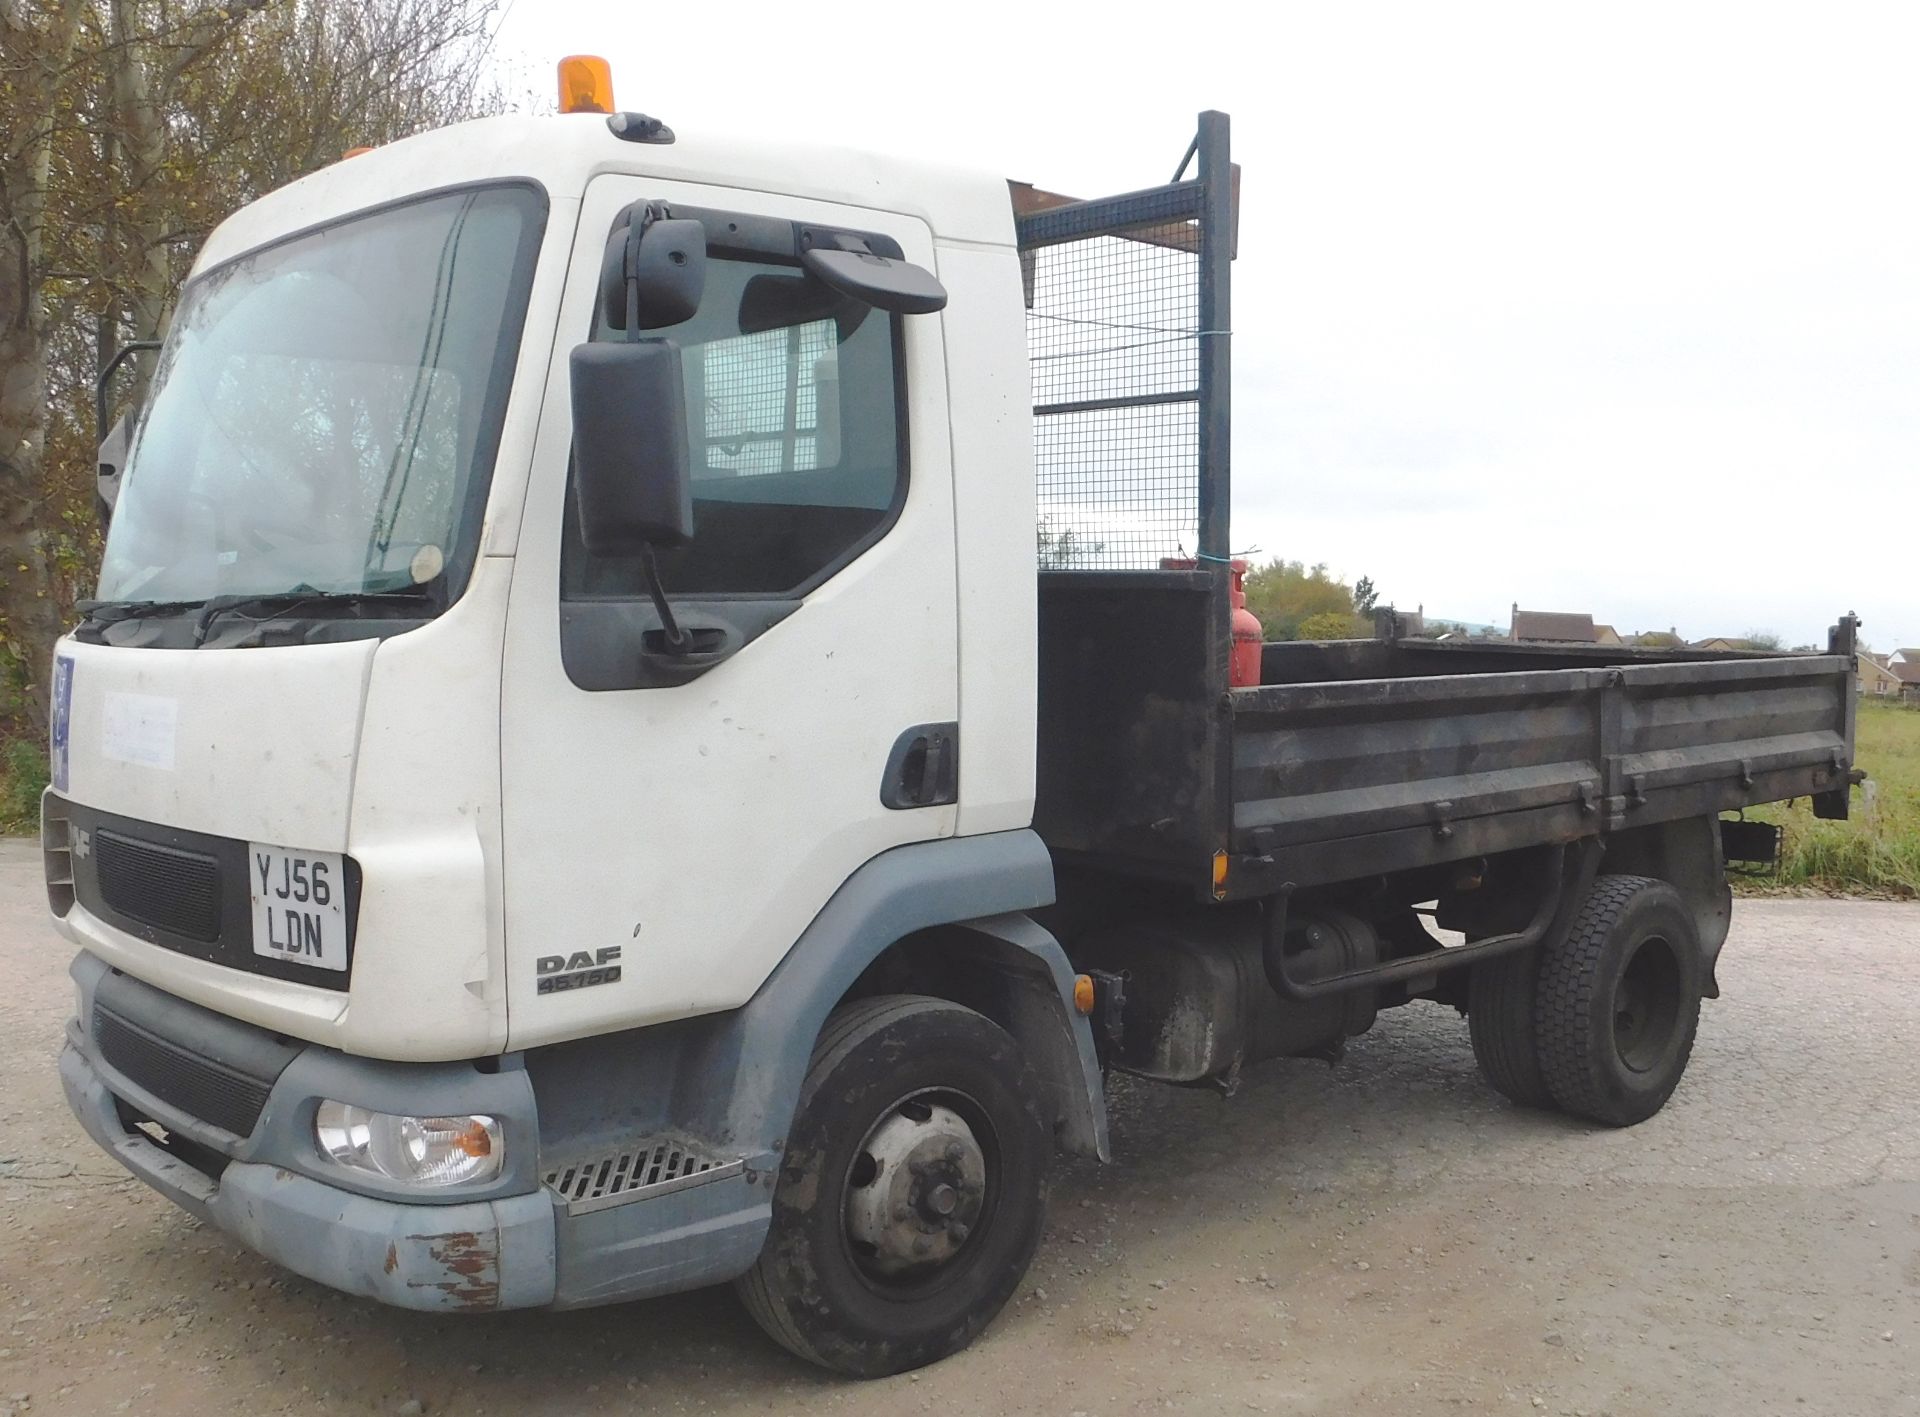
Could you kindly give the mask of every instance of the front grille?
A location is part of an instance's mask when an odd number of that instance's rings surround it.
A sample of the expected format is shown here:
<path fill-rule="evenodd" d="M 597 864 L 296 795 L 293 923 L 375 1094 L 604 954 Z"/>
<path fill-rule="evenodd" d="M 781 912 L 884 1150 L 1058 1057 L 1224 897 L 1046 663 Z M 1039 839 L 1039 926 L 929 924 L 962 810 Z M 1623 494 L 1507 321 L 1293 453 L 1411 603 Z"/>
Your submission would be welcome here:
<path fill-rule="evenodd" d="M 220 939 L 222 897 L 219 865 L 214 857 L 101 829 L 94 831 L 92 846 L 101 896 L 110 907 L 124 916 L 190 939 L 211 943 Z"/>
<path fill-rule="evenodd" d="M 543 1182 L 566 1202 L 569 1214 L 582 1214 L 736 1175 L 744 1171 L 744 1160 L 718 1161 L 686 1142 L 672 1138 L 656 1138 L 638 1142 L 616 1151 L 554 1167 L 545 1173 Z"/>
<path fill-rule="evenodd" d="M 92 1037 L 103 1060 L 127 1079 L 154 1096 L 188 1115 L 243 1138 L 250 1135 L 268 1098 L 271 1083 L 240 1072 L 159 1037 L 97 1004 L 92 1015 Z"/>

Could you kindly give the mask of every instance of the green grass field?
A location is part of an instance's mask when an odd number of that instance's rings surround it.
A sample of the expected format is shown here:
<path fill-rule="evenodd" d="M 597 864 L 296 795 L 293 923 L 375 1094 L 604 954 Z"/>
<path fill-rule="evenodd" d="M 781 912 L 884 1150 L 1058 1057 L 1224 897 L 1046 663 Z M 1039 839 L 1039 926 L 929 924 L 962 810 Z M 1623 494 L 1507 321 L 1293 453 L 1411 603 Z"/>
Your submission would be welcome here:
<path fill-rule="evenodd" d="M 1742 879 L 1740 888 L 1753 891 L 1788 890 L 1920 898 L 1920 709 L 1894 707 L 1869 701 L 1861 703 L 1857 729 L 1857 765 L 1867 773 L 1872 786 L 1854 789 L 1851 818 L 1844 822 L 1816 821 L 1806 800 L 1770 805 L 1748 813 L 1752 818 L 1781 824 L 1787 831 L 1777 872 L 1763 877 Z"/>

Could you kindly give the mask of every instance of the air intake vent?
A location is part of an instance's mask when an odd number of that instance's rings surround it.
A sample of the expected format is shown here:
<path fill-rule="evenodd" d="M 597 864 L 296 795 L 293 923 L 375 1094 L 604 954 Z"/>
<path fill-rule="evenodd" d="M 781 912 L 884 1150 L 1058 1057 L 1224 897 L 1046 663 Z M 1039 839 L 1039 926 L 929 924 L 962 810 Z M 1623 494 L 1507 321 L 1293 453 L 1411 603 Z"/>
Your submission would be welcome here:
<path fill-rule="evenodd" d="M 101 895 L 106 904 L 124 916 L 189 939 L 211 943 L 219 940 L 221 920 L 221 885 L 219 865 L 212 856 L 146 841 L 105 829 L 95 830 L 92 845 Z"/>
<path fill-rule="evenodd" d="M 234 1070 L 151 1033 L 97 1004 L 92 1015 L 92 1038 L 104 1061 L 128 1080 L 178 1110 L 242 1138 L 250 1135 L 267 1101 L 271 1083 Z"/>
<path fill-rule="evenodd" d="M 546 1185 L 565 1201 L 569 1213 L 578 1215 L 740 1174 L 744 1169 L 744 1160 L 718 1161 L 681 1139 L 655 1138 L 634 1143 L 623 1149 L 549 1169 L 543 1178 Z"/>

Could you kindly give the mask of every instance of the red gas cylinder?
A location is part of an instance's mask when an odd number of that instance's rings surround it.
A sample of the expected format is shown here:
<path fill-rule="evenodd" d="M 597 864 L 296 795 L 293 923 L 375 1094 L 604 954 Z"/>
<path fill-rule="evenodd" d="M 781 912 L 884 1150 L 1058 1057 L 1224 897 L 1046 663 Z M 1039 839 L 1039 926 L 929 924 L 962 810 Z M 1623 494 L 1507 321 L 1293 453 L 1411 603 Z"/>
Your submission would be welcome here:
<path fill-rule="evenodd" d="M 1247 608 L 1244 579 L 1249 563 L 1243 559 L 1234 559 L 1230 567 L 1231 645 L 1229 683 L 1234 687 L 1258 686 L 1261 682 L 1263 627 L 1258 618 Z"/>
<path fill-rule="evenodd" d="M 1261 654 L 1264 632 L 1260 621 L 1246 606 L 1244 578 L 1250 566 L 1246 560 L 1237 558 L 1230 562 L 1231 641 L 1230 646 L 1229 681 L 1231 687 L 1252 687 L 1261 684 Z M 1200 564 L 1191 558 L 1163 558 L 1160 563 L 1162 570 L 1193 570 Z"/>

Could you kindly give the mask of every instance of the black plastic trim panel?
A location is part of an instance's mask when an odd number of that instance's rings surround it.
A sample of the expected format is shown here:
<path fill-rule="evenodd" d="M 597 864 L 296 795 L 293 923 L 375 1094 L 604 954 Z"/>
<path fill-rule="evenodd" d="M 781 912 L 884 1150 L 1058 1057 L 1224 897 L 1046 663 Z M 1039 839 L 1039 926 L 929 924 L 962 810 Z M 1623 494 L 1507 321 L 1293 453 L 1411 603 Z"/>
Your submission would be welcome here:
<path fill-rule="evenodd" d="M 214 855 L 164 845 L 103 828 L 93 832 L 91 858 L 102 896 L 124 914 L 148 924 L 205 943 L 214 943 L 221 934 L 222 873 Z"/>
<path fill-rule="evenodd" d="M 125 1078 L 171 1106 L 243 1139 L 250 1135 L 269 1097 L 272 1080 L 253 1078 L 149 1032 L 97 1003 L 92 1018 L 92 1037 L 102 1059 Z"/>
<path fill-rule="evenodd" d="M 356 941 L 362 872 L 352 857 L 345 857 L 348 969 L 336 971 L 255 954 L 252 948 L 252 915 L 247 880 L 249 842 L 179 829 L 113 814 L 49 795 L 44 806 L 48 824 L 61 820 L 70 823 L 69 839 L 77 845 L 84 831 L 90 849 L 72 851 L 73 888 L 78 905 L 106 923 L 141 940 L 195 958 L 256 974 L 341 991 L 349 989 Z M 202 921 L 150 910 L 144 920 L 122 907 L 138 908 L 122 893 L 116 906 L 102 888 L 98 840 L 104 830 L 119 851 L 139 850 L 148 860 L 172 860 L 190 865 L 196 873 L 212 875 L 211 891 L 217 913 Z M 298 850 L 300 843 L 276 843 Z"/>

